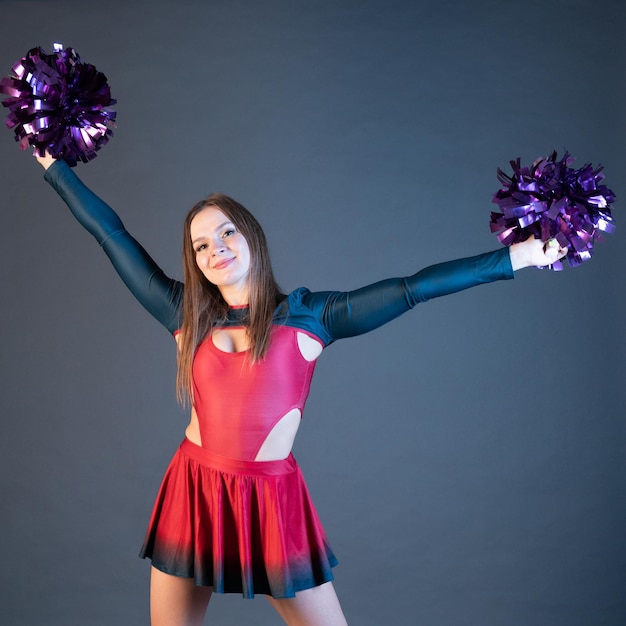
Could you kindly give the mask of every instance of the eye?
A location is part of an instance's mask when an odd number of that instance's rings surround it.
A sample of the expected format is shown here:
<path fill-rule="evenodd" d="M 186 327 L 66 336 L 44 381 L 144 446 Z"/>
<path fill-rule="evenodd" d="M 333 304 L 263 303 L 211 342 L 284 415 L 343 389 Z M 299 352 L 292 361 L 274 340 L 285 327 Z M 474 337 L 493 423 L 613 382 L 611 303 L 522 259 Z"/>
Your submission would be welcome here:
<path fill-rule="evenodd" d="M 236 232 L 234 228 L 230 228 L 226 230 L 225 230 L 222 235 L 222 238 L 226 238 L 231 236 L 235 234 L 235 232 Z"/>
<path fill-rule="evenodd" d="M 199 253 L 203 251 L 207 248 L 206 244 L 202 243 L 204 244 L 199 244 L 195 249 L 196 252 Z"/>

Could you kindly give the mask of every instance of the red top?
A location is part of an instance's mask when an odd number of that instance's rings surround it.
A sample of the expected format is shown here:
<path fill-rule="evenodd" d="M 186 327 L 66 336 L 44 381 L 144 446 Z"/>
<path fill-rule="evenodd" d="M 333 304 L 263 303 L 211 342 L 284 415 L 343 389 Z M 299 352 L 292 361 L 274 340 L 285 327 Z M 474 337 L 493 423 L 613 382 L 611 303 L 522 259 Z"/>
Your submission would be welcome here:
<path fill-rule="evenodd" d="M 249 352 L 225 352 L 217 348 L 209 335 L 197 349 L 193 362 L 194 404 L 198 417 L 202 447 L 220 456 L 242 460 L 255 460 L 261 446 L 272 429 L 290 410 L 299 409 L 301 414 L 308 395 L 316 361 L 308 361 L 302 356 L 296 336 L 304 331 L 294 327 L 274 325 L 272 329 L 271 343 L 267 355 L 262 361 L 251 364 L 248 358 Z"/>

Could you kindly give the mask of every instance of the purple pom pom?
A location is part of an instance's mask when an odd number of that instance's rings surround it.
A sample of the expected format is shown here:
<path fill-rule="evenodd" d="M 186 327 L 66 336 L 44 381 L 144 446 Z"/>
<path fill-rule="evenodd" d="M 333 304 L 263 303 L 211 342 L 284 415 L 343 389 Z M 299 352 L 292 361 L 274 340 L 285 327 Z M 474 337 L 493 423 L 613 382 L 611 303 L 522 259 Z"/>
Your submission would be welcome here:
<path fill-rule="evenodd" d="M 31 50 L 12 67 L 13 74 L 0 80 L 0 92 L 9 96 L 2 104 L 10 110 L 5 122 L 9 129 L 14 129 L 15 139 L 23 150 L 32 145 L 35 156 L 43 156 L 45 152 L 56 158 L 65 160 L 70 166 L 75 166 L 78 160 L 86 162 L 96 157 L 96 152 L 112 137 L 116 114 L 108 108 L 117 101 L 112 99 L 106 77 L 93 66 L 82 62 L 75 50 L 55 44 L 53 53 L 48 55 L 39 47 Z"/>
<path fill-rule="evenodd" d="M 602 165 L 595 170 L 590 163 L 577 170 L 570 167 L 574 160 L 567 151 L 559 161 L 555 150 L 549 157 L 537 159 L 530 167 L 522 167 L 519 159 L 510 162 L 513 172 L 511 177 L 498 168 L 498 178 L 503 187 L 494 194 L 493 202 L 498 204 L 501 212 L 491 212 L 490 230 L 495 233 L 502 244 L 509 245 L 523 241 L 533 235 L 545 242 L 554 237 L 562 247 L 568 246 L 567 260 L 572 268 L 591 258 L 594 241 L 601 238 L 601 232 L 611 233 L 615 231 L 610 205 L 615 199 L 615 194 L 603 184 Z M 556 270 L 563 269 L 560 261 L 549 267 Z"/>

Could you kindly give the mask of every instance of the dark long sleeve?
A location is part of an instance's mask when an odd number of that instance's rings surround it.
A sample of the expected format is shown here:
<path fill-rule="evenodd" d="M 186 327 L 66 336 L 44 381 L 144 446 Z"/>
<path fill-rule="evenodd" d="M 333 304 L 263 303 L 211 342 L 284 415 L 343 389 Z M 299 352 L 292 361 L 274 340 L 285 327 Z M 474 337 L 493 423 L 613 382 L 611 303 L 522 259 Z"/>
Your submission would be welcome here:
<path fill-rule="evenodd" d="M 387 279 L 351 292 L 301 292 L 302 304 L 311 311 L 324 331 L 327 342 L 368 332 L 396 318 L 421 302 L 490 282 L 514 277 L 508 247 L 496 251 L 430 266 L 409 277 Z M 45 178 L 60 195 L 76 218 L 97 240 L 111 260 L 118 273 L 138 300 L 153 316 L 171 332 L 180 329 L 183 287 L 182 283 L 167 277 L 138 242 L 127 232 L 118 216 L 112 209 L 85 186 L 64 162 L 58 160 L 46 171 Z"/>
<path fill-rule="evenodd" d="M 308 292 L 303 295 L 303 304 L 312 310 L 326 332 L 328 342 L 369 332 L 394 319 L 422 302 L 461 291 L 482 284 L 514 277 L 508 248 L 502 248 L 495 251 L 468 258 L 459 259 L 430 266 L 409 277 L 387 279 L 350 292 Z"/>
<path fill-rule="evenodd" d="M 180 328 L 181 322 L 183 284 L 166 276 L 145 250 L 127 231 L 115 211 L 84 185 L 64 161 L 56 161 L 45 173 L 44 178 L 59 194 L 80 224 L 93 235 L 110 259 L 115 269 L 132 293 L 151 315 L 171 332 Z"/>

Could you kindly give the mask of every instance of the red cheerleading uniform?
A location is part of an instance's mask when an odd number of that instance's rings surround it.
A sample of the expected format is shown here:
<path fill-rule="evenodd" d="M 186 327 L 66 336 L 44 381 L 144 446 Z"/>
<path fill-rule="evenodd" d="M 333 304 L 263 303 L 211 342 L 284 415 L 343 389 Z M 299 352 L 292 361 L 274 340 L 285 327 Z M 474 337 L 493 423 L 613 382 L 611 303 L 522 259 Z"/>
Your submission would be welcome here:
<path fill-rule="evenodd" d="M 337 339 L 363 334 L 401 315 L 420 302 L 496 280 L 513 278 L 508 248 L 489 253 L 430 266 L 409 277 L 387 279 L 351 292 L 312 292 L 302 287 L 285 296 L 275 310 L 268 353 L 264 359 L 251 365 L 245 352 L 222 352 L 208 335 L 196 350 L 193 365 L 193 390 L 202 446 L 185 439 L 169 465 L 160 488 L 140 556 L 150 558 L 155 567 L 169 574 L 193 578 L 198 585 L 210 585 L 218 592 L 237 592 L 252 598 L 256 592 L 282 598 L 332 580 L 332 568 L 338 563 L 329 545 L 294 456 L 279 461 L 255 461 L 262 445 L 280 419 L 294 409 L 303 414 L 316 359 L 301 349 L 302 338 L 319 343 L 320 351 Z M 125 283 L 144 307 L 173 334 L 181 327 L 184 284 L 167 277 L 135 239 L 125 229 L 116 212 L 90 191 L 64 162 L 54 162 L 44 176 L 64 200 L 77 219 L 100 243 Z M 245 327 L 247 309 L 235 307 L 217 327 Z"/>

